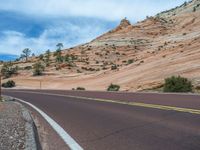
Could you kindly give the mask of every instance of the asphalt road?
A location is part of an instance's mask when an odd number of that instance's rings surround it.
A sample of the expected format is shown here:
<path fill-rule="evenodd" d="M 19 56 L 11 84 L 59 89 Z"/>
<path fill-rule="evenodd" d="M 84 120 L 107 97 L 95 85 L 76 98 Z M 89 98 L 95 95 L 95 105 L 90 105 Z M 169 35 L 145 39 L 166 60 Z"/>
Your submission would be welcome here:
<path fill-rule="evenodd" d="M 9 90 L 2 93 L 4 94 L 19 98 L 31 103 L 41 109 L 51 117 L 58 123 L 86 150 L 200 150 L 200 114 L 195 114 L 170 110 L 166 110 L 136 106 L 125 105 L 114 103 L 103 102 L 87 100 L 87 99 L 71 97 L 65 97 L 61 95 L 70 95 L 94 98 L 111 99 L 117 101 L 130 101 L 162 105 L 196 109 L 200 110 L 200 96 L 192 95 L 180 95 L 168 94 L 164 95 L 160 94 L 130 93 L 116 93 L 94 92 L 61 91 L 41 91 L 41 93 L 38 91 L 16 91 L 18 90 L 10 91 Z"/>

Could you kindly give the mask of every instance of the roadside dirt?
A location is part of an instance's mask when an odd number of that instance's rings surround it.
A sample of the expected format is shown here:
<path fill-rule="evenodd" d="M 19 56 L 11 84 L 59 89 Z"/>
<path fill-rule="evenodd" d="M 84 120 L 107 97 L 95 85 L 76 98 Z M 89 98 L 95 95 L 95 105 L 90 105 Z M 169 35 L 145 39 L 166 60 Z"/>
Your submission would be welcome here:
<path fill-rule="evenodd" d="M 59 150 L 70 150 L 64 142 L 54 130 L 45 120 L 45 119 L 40 116 L 37 112 L 28 106 L 25 106 L 30 110 L 34 121 L 37 128 L 39 138 L 42 149 L 43 150 L 54 150 L 58 149 Z"/>
<path fill-rule="evenodd" d="M 36 150 L 37 146 L 33 130 L 33 123 L 31 119 L 28 111 L 20 104 L 16 102 L 0 102 L 0 149 L 3 150 Z"/>

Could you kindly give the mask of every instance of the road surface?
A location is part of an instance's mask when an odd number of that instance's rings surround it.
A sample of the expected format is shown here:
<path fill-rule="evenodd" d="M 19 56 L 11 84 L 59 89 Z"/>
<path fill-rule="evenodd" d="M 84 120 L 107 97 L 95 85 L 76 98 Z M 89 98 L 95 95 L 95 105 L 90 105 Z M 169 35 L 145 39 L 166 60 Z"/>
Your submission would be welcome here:
<path fill-rule="evenodd" d="M 3 94 L 19 98 L 31 103 L 42 110 L 57 122 L 68 133 L 72 136 L 83 149 L 88 150 L 200 150 L 200 96 L 196 95 L 161 94 L 129 93 L 117 93 L 95 92 L 63 91 L 51 91 L 45 90 L 41 91 L 33 90 L 4 90 Z M 130 102 L 137 103 L 134 105 L 129 105 Z M 155 105 L 140 105 L 142 104 L 153 104 Z M 162 106 L 168 106 L 166 108 Z"/>

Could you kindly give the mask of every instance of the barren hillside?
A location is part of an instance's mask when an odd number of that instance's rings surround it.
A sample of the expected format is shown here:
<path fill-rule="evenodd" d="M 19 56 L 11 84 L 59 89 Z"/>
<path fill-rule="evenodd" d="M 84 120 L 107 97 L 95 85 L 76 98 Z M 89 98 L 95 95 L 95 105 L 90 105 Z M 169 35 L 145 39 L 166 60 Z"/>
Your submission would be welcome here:
<path fill-rule="evenodd" d="M 32 76 L 32 70 L 23 69 L 28 66 L 32 66 L 40 58 L 33 58 L 27 63 L 21 61 L 14 64 L 17 65 L 21 68 L 18 75 L 12 78 L 16 81 L 18 88 L 39 88 L 39 81 L 42 81 L 42 88 L 55 89 L 70 89 L 78 87 L 84 87 L 89 90 L 104 90 L 112 83 L 120 85 L 122 90 L 135 91 L 160 87 L 163 83 L 165 78 L 174 75 L 180 75 L 189 78 L 193 83 L 196 86 L 200 84 L 200 0 L 194 0 L 188 3 L 185 3 L 181 6 L 165 12 L 163 12 L 153 17 L 150 17 L 143 21 L 132 25 L 127 19 L 123 19 L 118 27 L 90 42 L 79 46 L 62 51 L 62 55 L 67 59 L 68 58 L 75 57 L 69 62 L 67 60 L 61 63 L 56 63 L 52 53 L 50 66 L 46 67 L 44 75 L 39 77 Z"/>

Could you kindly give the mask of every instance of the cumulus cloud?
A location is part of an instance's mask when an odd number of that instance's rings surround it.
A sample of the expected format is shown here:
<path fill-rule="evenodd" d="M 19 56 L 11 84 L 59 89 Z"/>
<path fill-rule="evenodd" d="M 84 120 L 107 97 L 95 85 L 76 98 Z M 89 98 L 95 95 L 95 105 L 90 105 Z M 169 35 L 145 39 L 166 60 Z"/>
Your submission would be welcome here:
<path fill-rule="evenodd" d="M 24 34 L 25 33 L 14 31 L 2 31 L 2 33 L 0 39 L 0 52 L 15 54 L 19 54 L 24 48 L 30 48 L 35 54 L 39 54 L 47 50 L 48 49 L 54 50 L 57 43 L 62 42 L 66 48 L 77 45 L 78 44 L 88 42 L 94 38 L 94 37 L 98 36 L 106 30 L 107 29 L 100 25 L 102 24 L 90 23 L 92 24 L 86 24 L 82 27 L 81 25 L 69 23 L 57 23 L 53 25 L 50 26 L 46 29 L 37 37 L 29 37 Z"/>
<path fill-rule="evenodd" d="M 35 0 L 1 0 L 0 7 L 1 10 L 10 10 L 28 14 L 39 16 L 61 16 L 65 17 L 72 16 L 95 17 L 111 20 L 118 20 L 122 18 L 127 17 L 134 21 L 144 18 L 147 15 L 153 15 L 163 10 L 171 8 L 184 2 L 184 0 L 170 0 L 166 1 L 160 0 L 108 0 L 54 0 L 39 0 L 41 1 Z"/>

